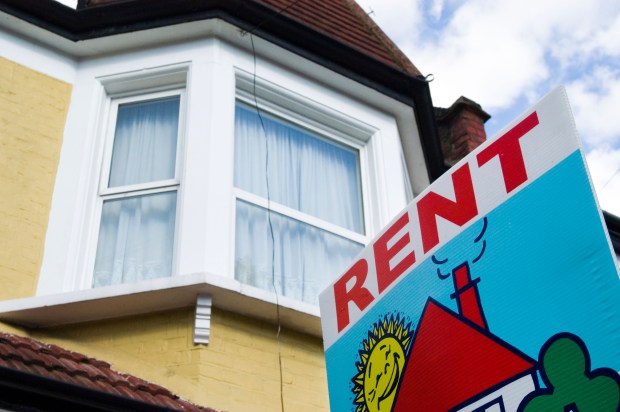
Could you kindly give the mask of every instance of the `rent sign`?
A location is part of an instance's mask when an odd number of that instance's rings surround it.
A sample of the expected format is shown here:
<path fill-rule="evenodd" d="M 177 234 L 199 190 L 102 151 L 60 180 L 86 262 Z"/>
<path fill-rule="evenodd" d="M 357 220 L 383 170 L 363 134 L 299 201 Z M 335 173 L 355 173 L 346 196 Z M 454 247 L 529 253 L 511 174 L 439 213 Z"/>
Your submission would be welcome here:
<path fill-rule="evenodd" d="M 434 183 L 397 216 L 320 297 L 331 409 L 335 411 L 565 411 L 617 411 L 620 399 L 620 305 L 620 282 L 616 263 L 592 189 L 564 89 L 559 87 L 516 121 L 503 134 L 481 146 Z"/>

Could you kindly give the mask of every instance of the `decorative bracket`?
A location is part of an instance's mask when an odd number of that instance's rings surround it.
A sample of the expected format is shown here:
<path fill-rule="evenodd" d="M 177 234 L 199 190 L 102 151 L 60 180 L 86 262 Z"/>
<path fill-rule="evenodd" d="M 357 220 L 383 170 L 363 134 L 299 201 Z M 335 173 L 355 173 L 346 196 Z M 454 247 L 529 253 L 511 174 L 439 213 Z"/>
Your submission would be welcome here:
<path fill-rule="evenodd" d="M 195 320 L 193 340 L 193 344 L 203 344 L 207 345 L 209 343 L 210 331 L 212 299 L 210 295 L 205 294 L 201 294 L 197 296 L 195 315 Z"/>

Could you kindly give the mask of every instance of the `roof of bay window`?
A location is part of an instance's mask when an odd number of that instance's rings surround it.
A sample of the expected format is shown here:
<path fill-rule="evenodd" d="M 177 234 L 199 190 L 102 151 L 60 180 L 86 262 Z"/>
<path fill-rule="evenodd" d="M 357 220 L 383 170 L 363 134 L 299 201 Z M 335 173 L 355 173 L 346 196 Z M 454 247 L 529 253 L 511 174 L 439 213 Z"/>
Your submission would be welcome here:
<path fill-rule="evenodd" d="M 260 0 L 260 2 L 279 10 L 285 10 L 283 13 L 328 35 L 352 46 L 375 58 L 413 75 L 421 75 L 420 72 L 404 54 L 385 34 L 354 0 L 303 0 L 296 2 L 289 0 Z"/>
<path fill-rule="evenodd" d="M 367 55 L 410 74 L 417 76 L 421 73 L 396 45 L 385 34 L 354 0 L 259 0 L 249 1 L 246 0 L 244 5 L 236 1 L 226 1 L 233 5 L 226 7 L 218 1 L 209 1 L 193 2 L 192 11 L 201 11 L 225 9 L 232 14 L 239 10 L 239 15 L 243 14 L 243 8 L 250 8 L 258 6 L 264 6 L 272 10 L 278 15 L 282 15 L 292 19 L 301 24 L 357 49 Z M 129 3 L 144 3 L 136 0 L 79 0 L 78 13 L 91 9 L 97 9 L 104 13 L 104 7 L 124 4 L 127 8 Z M 176 2 L 167 2 L 172 4 L 171 12 L 178 11 L 180 16 L 185 6 Z M 263 25 L 275 17 L 271 15 L 256 25 Z M 151 3 L 160 3 L 165 9 L 165 2 L 151 0 Z"/>

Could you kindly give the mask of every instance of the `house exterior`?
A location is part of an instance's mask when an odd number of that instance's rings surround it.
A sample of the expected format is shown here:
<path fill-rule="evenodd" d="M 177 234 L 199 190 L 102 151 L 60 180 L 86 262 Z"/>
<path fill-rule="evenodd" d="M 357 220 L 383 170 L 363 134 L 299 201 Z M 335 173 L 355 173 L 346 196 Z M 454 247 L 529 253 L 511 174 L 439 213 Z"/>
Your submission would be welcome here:
<path fill-rule="evenodd" d="M 385 224 L 456 159 L 484 140 L 484 128 L 459 128 L 457 119 L 476 119 L 481 126 L 488 116 L 473 102 L 461 98 L 450 109 L 434 111 L 428 85 L 419 71 L 352 0 L 325 1 L 235 0 L 81 0 L 76 11 L 51 0 L 4 0 L 0 5 L 0 175 L 3 181 L 0 208 L 0 329 L 7 354 L 0 363 L 8 389 L 19 374 L 22 396 L 0 405 L 8 410 L 37 395 L 41 410 L 64 391 L 88 398 L 115 391 L 112 386 L 90 387 L 101 376 L 112 374 L 107 383 L 123 381 L 114 373 L 137 376 L 153 386 L 152 391 L 176 402 L 161 407 L 184 408 L 184 402 L 230 411 L 329 410 L 317 295 Z M 40 388 L 94 366 L 100 370 L 81 384 L 95 392 L 81 392 L 79 381 L 42 394 Z M 46 350 L 76 362 L 72 367 L 45 361 Z M 125 398 L 149 385 L 140 383 L 113 395 Z M 45 380 L 37 380 L 35 368 L 14 373 L 17 367 L 34 363 Z M 122 400 L 106 397 L 107 404 L 121 409 Z M 441 147 L 455 149 L 444 157 Z M 153 403 L 146 395 L 135 401 Z"/>

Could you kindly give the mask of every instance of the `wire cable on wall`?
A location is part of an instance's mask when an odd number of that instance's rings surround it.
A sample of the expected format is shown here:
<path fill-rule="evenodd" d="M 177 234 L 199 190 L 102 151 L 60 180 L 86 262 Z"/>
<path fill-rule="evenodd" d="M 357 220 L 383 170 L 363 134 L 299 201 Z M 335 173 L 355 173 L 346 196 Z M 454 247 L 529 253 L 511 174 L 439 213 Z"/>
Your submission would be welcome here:
<path fill-rule="evenodd" d="M 280 395 L 281 411 L 284 412 L 283 383 L 283 374 L 281 344 L 281 325 L 279 295 L 276 284 L 275 267 L 275 239 L 272 219 L 271 200 L 269 173 L 269 141 L 267 132 L 259 105 L 257 94 L 257 55 L 255 47 L 253 33 L 266 23 L 277 18 L 296 4 L 302 0 L 294 0 L 285 7 L 279 10 L 273 15 L 257 24 L 249 30 L 241 30 L 242 37 L 249 34 L 252 51 L 253 61 L 253 98 L 257 113 L 265 139 L 265 175 L 267 194 L 267 209 L 268 223 L 272 246 L 271 265 L 271 276 L 273 290 L 276 298 L 276 310 L 277 330 L 276 337 L 278 354 L 280 389 Z"/>
<path fill-rule="evenodd" d="M 249 31 L 250 40 L 252 49 L 253 61 L 253 99 L 264 136 L 265 146 L 265 180 L 267 192 L 267 212 L 269 231 L 272 245 L 271 254 L 271 277 L 273 290 L 276 298 L 276 309 L 277 331 L 276 336 L 279 368 L 280 390 L 281 411 L 284 412 L 283 385 L 283 371 L 280 334 L 281 336 L 281 323 L 280 314 L 279 293 L 276 285 L 275 272 L 275 239 L 272 219 L 270 183 L 269 176 L 269 141 L 268 136 L 259 105 L 257 94 L 257 56 L 255 48 L 253 34 Z"/>

